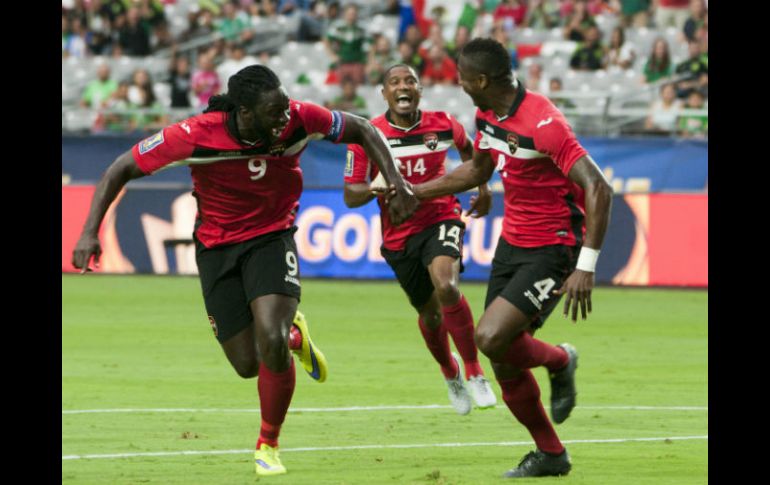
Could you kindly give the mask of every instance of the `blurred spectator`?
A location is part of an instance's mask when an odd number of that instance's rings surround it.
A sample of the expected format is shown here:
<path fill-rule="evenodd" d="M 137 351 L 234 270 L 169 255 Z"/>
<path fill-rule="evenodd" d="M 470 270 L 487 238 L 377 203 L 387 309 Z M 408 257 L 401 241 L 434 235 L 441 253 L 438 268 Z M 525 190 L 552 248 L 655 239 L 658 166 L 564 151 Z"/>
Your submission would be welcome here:
<path fill-rule="evenodd" d="M 235 5 L 230 1 L 226 1 L 222 8 L 223 12 L 223 16 L 214 22 L 217 31 L 221 33 L 223 37 L 226 41 L 232 42 L 236 41 L 245 42 L 253 38 L 254 32 L 250 29 L 251 24 L 247 15 L 242 11 L 237 9 Z"/>
<path fill-rule="evenodd" d="M 550 29 L 558 25 L 559 20 L 558 7 L 554 8 L 551 1 L 546 0 L 531 0 L 527 11 L 527 15 L 524 21 L 525 26 L 535 29 Z"/>
<path fill-rule="evenodd" d="M 246 54 L 245 48 L 240 44 L 231 44 L 226 50 L 227 59 L 217 67 L 216 71 L 221 84 L 221 91 L 226 91 L 228 81 L 231 76 L 247 66 L 260 63 L 256 57 Z"/>
<path fill-rule="evenodd" d="M 146 69 L 139 68 L 133 72 L 129 88 L 128 97 L 129 102 L 133 105 L 139 105 L 144 101 L 146 97 L 143 93 L 143 91 L 153 91 L 151 77 L 149 73 Z"/>
<path fill-rule="evenodd" d="M 660 98 L 654 101 L 651 105 L 649 114 L 645 121 L 645 129 L 648 134 L 673 134 L 677 128 L 677 119 L 683 104 L 676 96 L 676 90 L 673 83 L 665 83 L 660 88 Z"/>
<path fill-rule="evenodd" d="M 420 46 L 424 40 L 422 34 L 416 24 L 411 24 L 413 25 L 408 26 L 404 34 L 404 40 L 410 45 L 415 53 L 419 53 Z"/>
<path fill-rule="evenodd" d="M 442 30 L 440 24 L 434 23 L 430 25 L 428 37 L 420 43 L 418 50 L 418 54 L 427 59 L 430 49 L 434 46 L 445 47 L 445 41 L 442 34 Z"/>
<path fill-rule="evenodd" d="M 644 83 L 652 83 L 666 77 L 670 76 L 673 72 L 668 43 L 663 37 L 657 37 L 653 42 L 653 47 L 652 52 L 644 68 Z"/>
<path fill-rule="evenodd" d="M 549 85 L 548 96 L 551 101 L 554 105 L 560 109 L 569 109 L 575 107 L 574 103 L 569 99 L 565 97 L 558 94 L 557 93 L 561 92 L 563 87 L 562 80 L 558 77 L 554 77 L 549 80 Z"/>
<path fill-rule="evenodd" d="M 366 100 L 357 93 L 357 85 L 351 77 L 346 77 L 341 80 L 341 94 L 325 105 L 329 109 L 340 110 L 350 112 L 366 118 L 368 118 Z"/>
<path fill-rule="evenodd" d="M 584 43 L 580 44 L 574 53 L 570 61 L 570 68 L 583 71 L 593 71 L 602 69 L 605 55 L 605 49 L 601 42 L 601 33 L 597 26 L 592 26 L 586 31 Z"/>
<path fill-rule="evenodd" d="M 629 43 L 625 42 L 625 34 L 624 29 L 620 26 L 616 26 L 611 33 L 610 42 L 607 51 L 606 67 L 616 66 L 625 69 L 631 68 L 636 58 L 636 53 L 633 46 Z"/>
<path fill-rule="evenodd" d="M 582 42 L 585 38 L 588 28 L 596 26 L 596 22 L 588 11 L 586 2 L 583 0 L 576 0 L 572 12 L 567 18 L 566 25 L 563 32 L 565 40 L 570 40 L 578 42 Z"/>
<path fill-rule="evenodd" d="M 125 23 L 119 31 L 119 42 L 122 48 L 123 54 L 129 56 L 146 56 L 150 54 L 150 36 L 147 24 L 141 19 L 139 9 L 135 7 L 131 7 L 125 15 Z"/>
<path fill-rule="evenodd" d="M 171 108 L 191 108 L 190 98 L 191 92 L 191 70 L 189 60 L 187 56 L 182 55 L 172 58 L 169 74 L 168 82 L 170 85 Z"/>
<path fill-rule="evenodd" d="M 196 38 L 210 35 L 215 31 L 214 22 L 214 14 L 208 9 L 202 9 L 195 13 L 191 12 L 188 16 L 188 21 L 189 25 L 187 30 L 180 36 L 180 41 L 184 42 Z"/>
<path fill-rule="evenodd" d="M 168 118 L 163 107 L 157 99 L 151 81 L 139 87 L 137 91 L 137 101 L 132 104 L 131 108 L 134 112 L 129 125 L 131 131 L 154 131 L 159 130 L 168 124 Z M 129 99 L 131 94 L 129 90 Z"/>
<path fill-rule="evenodd" d="M 677 96 L 680 98 L 687 98 L 692 91 L 703 87 L 702 84 L 703 80 L 701 76 L 708 73 L 708 56 L 702 53 L 700 43 L 696 41 L 692 41 L 688 43 L 689 58 L 678 65 L 675 71 L 677 75 L 684 76 L 677 84 Z M 706 79 L 706 86 L 707 84 L 707 76 Z"/>
<path fill-rule="evenodd" d="M 279 0 L 277 6 L 277 10 L 280 15 L 290 15 L 300 11 L 308 11 L 310 7 L 311 1 L 309 0 Z"/>
<path fill-rule="evenodd" d="M 499 24 L 493 28 L 491 37 L 505 47 L 509 52 L 511 59 L 511 70 L 517 70 L 519 65 L 518 60 L 518 56 L 515 44 L 510 39 L 508 35 L 508 31 L 504 28 L 502 24 Z"/>
<path fill-rule="evenodd" d="M 328 30 L 330 23 L 339 18 L 339 2 L 333 1 L 328 4 L 322 1 L 317 1 L 312 9 L 308 12 L 301 13 L 297 36 L 297 40 L 301 42 L 313 42 L 322 40 L 324 32 Z"/>
<path fill-rule="evenodd" d="M 393 53 L 390 41 L 385 35 L 379 35 L 376 39 L 374 44 L 369 52 L 367 64 L 365 68 L 368 84 L 373 85 L 377 85 L 381 83 L 385 70 L 397 62 Z"/>
<path fill-rule="evenodd" d="M 405 40 L 398 43 L 398 52 L 399 62 L 406 64 L 414 68 L 417 73 L 422 73 L 425 62 L 421 56 L 415 52 L 411 44 Z"/>
<path fill-rule="evenodd" d="M 673 26 L 678 30 L 682 30 L 689 14 L 689 8 L 690 0 L 653 0 L 653 6 L 654 10 L 655 26 L 659 29 L 664 29 L 669 26 Z"/>
<path fill-rule="evenodd" d="M 128 99 L 128 95 L 130 83 L 127 80 L 119 83 L 117 88 L 106 102 L 104 106 L 105 112 L 103 116 L 98 117 L 94 129 L 96 131 L 107 130 L 113 132 L 123 132 L 128 131 L 131 116 L 128 111 L 131 105 Z"/>
<path fill-rule="evenodd" d="M 367 57 L 367 50 L 369 41 L 364 30 L 358 23 L 358 7 L 354 4 L 349 4 L 344 9 L 343 18 L 331 24 L 327 32 L 325 45 L 337 67 L 337 76 L 339 80 L 350 76 L 358 85 L 364 82 L 364 70 Z"/>
<path fill-rule="evenodd" d="M 540 93 L 545 93 L 547 89 L 546 82 L 542 75 L 543 73 L 543 67 L 540 63 L 534 62 L 528 66 L 525 82 L 527 89 Z"/>
<path fill-rule="evenodd" d="M 62 45 L 63 57 L 84 58 L 90 55 L 88 46 L 91 41 L 91 35 L 87 30 L 80 17 L 74 16 L 69 22 L 69 30 L 65 35 L 63 32 L 63 43 Z M 63 18 L 63 29 L 65 23 Z"/>
<path fill-rule="evenodd" d="M 470 41 L 470 31 L 467 26 L 462 25 L 458 25 L 453 41 L 447 46 L 447 51 L 450 57 L 457 63 L 461 49 Z"/>
<path fill-rule="evenodd" d="M 705 138 L 708 134 L 708 113 L 704 114 L 684 114 L 680 116 L 678 121 L 679 135 L 686 138 Z M 704 104 L 705 100 L 702 94 L 698 91 L 694 90 L 689 95 L 684 109 L 691 110 L 700 110 L 704 109 Z"/>
<path fill-rule="evenodd" d="M 198 56 L 198 68 L 194 73 L 192 77 L 192 90 L 197 99 L 197 105 L 195 108 L 200 110 L 206 107 L 211 96 L 220 92 L 221 82 L 214 68 L 213 56 L 209 53 L 205 53 Z"/>
<path fill-rule="evenodd" d="M 443 48 L 437 45 L 433 45 L 430 50 L 421 77 L 422 85 L 429 86 L 436 84 L 457 84 L 457 68 L 455 62 L 451 59 Z"/>
<path fill-rule="evenodd" d="M 527 12 L 527 6 L 525 1 L 521 0 L 503 0 L 495 9 L 493 15 L 494 21 L 502 21 L 502 24 L 506 31 L 511 32 L 513 31 L 515 27 L 519 27 L 523 25 Z"/>
<path fill-rule="evenodd" d="M 90 81 L 86 86 L 80 102 L 81 106 L 88 108 L 97 109 L 102 107 L 116 90 L 118 86 L 117 82 L 110 78 L 110 67 L 106 64 L 100 64 L 97 69 L 97 79 Z"/>
<path fill-rule="evenodd" d="M 683 35 L 687 41 L 696 41 L 699 33 L 705 28 L 707 31 L 707 11 L 703 0 L 691 0 L 690 7 L 690 15 L 684 24 L 683 29 Z"/>

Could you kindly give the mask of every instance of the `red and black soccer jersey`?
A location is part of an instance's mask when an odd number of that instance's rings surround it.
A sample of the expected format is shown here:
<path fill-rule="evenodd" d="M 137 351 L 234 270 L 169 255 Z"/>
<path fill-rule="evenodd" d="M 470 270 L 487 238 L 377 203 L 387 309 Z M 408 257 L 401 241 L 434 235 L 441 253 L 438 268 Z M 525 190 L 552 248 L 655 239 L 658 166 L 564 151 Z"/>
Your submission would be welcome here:
<path fill-rule="evenodd" d="M 290 100 L 290 121 L 278 139 L 273 144 L 258 142 L 252 145 L 234 138 L 226 128 L 228 113 L 214 112 L 198 115 L 169 126 L 134 146 L 131 151 L 138 166 L 146 175 L 168 166 L 190 165 L 198 208 L 195 235 L 207 247 L 242 242 L 263 234 L 292 227 L 296 214 L 302 189 L 302 172 L 299 166 L 299 157 L 310 139 L 325 139 L 338 143 L 345 125 L 341 113 L 323 108 L 314 104 Z"/>
<path fill-rule="evenodd" d="M 499 119 L 492 110 L 483 112 L 477 109 L 476 118 L 477 133 L 473 147 L 478 150 L 489 150 L 504 185 L 504 214 L 502 236 L 511 245 L 528 248 L 556 244 L 573 246 L 582 242 L 584 234 L 584 194 L 582 189 L 568 178 L 567 174 L 578 159 L 587 154 L 586 150 L 580 145 L 562 113 L 544 95 L 524 90 L 522 85 L 508 115 Z"/>
<path fill-rule="evenodd" d="M 460 149 L 470 142 L 461 124 L 447 113 L 421 111 L 416 125 L 403 129 L 389 122 L 387 113 L 376 118 L 371 121 L 386 137 L 404 178 L 415 185 L 442 176 L 445 172 L 444 163 L 448 149 L 453 144 Z M 407 221 L 396 227 L 390 222 L 388 211 L 383 204 L 383 197 L 377 197 L 381 210 L 381 219 L 384 248 L 393 251 L 403 250 L 407 238 L 442 220 L 461 218 L 461 206 L 454 195 L 449 195 L 421 202 L 417 210 Z M 348 148 L 348 154 L 344 177 L 345 183 L 368 183 L 378 175 L 377 165 L 368 159 L 362 147 L 351 143 Z"/>

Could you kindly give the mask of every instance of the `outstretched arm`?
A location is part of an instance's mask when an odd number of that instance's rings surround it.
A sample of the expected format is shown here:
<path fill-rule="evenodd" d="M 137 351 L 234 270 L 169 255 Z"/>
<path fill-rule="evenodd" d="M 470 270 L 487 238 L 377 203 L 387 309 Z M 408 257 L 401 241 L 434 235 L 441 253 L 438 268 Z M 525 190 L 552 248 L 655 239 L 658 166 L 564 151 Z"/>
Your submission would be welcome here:
<path fill-rule="evenodd" d="M 384 137 L 364 118 L 345 112 L 344 116 L 345 128 L 339 142 L 344 143 L 354 143 L 362 146 L 368 158 L 376 163 L 389 186 L 395 189 L 395 194 L 389 201 L 389 211 L 391 219 L 395 225 L 399 225 L 415 212 L 419 202 L 397 169 L 389 147 Z"/>
<path fill-rule="evenodd" d="M 488 214 L 492 205 L 492 198 L 490 188 L 486 181 L 478 185 L 478 194 L 471 197 L 470 201 L 470 205 L 465 216 L 469 215 L 474 218 L 482 217 Z M 464 163 L 468 163 L 472 161 L 473 153 L 473 143 L 469 140 L 462 148 L 458 148 L 461 158 Z"/>
<path fill-rule="evenodd" d="M 363 183 L 345 183 L 344 188 L 344 201 L 347 207 L 352 208 L 361 207 L 376 197 L 370 188 L 369 184 Z"/>
<path fill-rule="evenodd" d="M 576 270 L 569 276 L 562 287 L 554 292 L 559 295 L 566 294 L 564 309 L 564 315 L 567 316 L 572 304 L 572 321 L 577 321 L 578 305 L 580 308 L 582 319 L 586 319 L 587 313 L 591 313 L 591 292 L 594 286 L 595 265 L 609 223 L 613 192 L 611 187 L 596 164 L 589 155 L 584 155 L 574 164 L 568 175 L 571 180 L 579 185 L 585 192 L 586 232 L 585 240 L 579 256 Z"/>
<path fill-rule="evenodd" d="M 81 274 L 90 270 L 88 266 L 92 255 L 94 258 L 94 262 L 98 267 L 101 249 L 98 237 L 98 232 L 105 213 L 120 191 L 128 181 L 146 175 L 137 167 L 130 149 L 118 157 L 108 168 L 98 183 L 91 204 L 88 216 L 78 241 L 73 252 L 72 263 L 74 267 L 81 269 Z"/>
<path fill-rule="evenodd" d="M 471 162 L 464 163 L 451 172 L 443 176 L 413 187 L 414 192 L 418 199 L 422 200 L 435 198 L 440 196 L 462 192 L 479 185 L 484 184 L 490 179 L 494 170 L 494 164 L 488 151 L 474 150 Z"/>

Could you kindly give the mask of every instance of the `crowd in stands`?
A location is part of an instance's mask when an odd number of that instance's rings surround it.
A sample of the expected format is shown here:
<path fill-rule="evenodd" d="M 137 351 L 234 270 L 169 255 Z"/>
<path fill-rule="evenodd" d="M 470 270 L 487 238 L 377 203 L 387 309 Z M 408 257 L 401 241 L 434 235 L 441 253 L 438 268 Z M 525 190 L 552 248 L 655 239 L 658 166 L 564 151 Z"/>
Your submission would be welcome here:
<path fill-rule="evenodd" d="M 633 70 L 640 73 L 640 84 L 651 85 L 659 95 L 652 104 L 643 128 L 650 134 L 676 134 L 680 136 L 703 136 L 707 134 L 707 117 L 678 115 L 681 110 L 703 109 L 708 99 L 708 21 L 707 0 L 467 0 L 458 21 L 450 24 L 445 19 L 447 13 L 443 5 L 434 8 L 419 21 L 405 19 L 399 0 L 368 2 L 369 12 L 401 17 L 397 39 L 367 29 L 368 18 L 361 18 L 359 5 L 331 0 L 200 0 L 187 14 L 187 28 L 173 36 L 164 7 L 182 0 L 63 0 L 62 5 L 62 58 L 148 56 L 162 50 L 172 53 L 168 73 L 161 81 L 168 84 L 170 106 L 159 105 L 149 73 L 139 69 L 127 80 L 112 79 L 107 65 L 98 66 L 97 78 L 83 90 L 81 105 L 92 109 L 115 108 L 136 113 L 106 114 L 98 119 L 96 129 L 109 130 L 123 123 L 130 129 L 153 129 L 165 122 L 164 108 L 203 110 L 211 96 L 226 90 L 227 79 L 247 64 L 266 63 L 275 52 L 252 50 L 254 37 L 262 25 L 280 18 L 295 18 L 297 27 L 289 39 L 301 42 L 321 42 L 331 61 L 325 83 L 340 86 L 340 96 L 328 99 L 326 105 L 369 116 L 366 100 L 357 93 L 359 85 L 379 86 L 387 66 L 402 62 L 415 68 L 425 86 L 458 84 L 457 59 L 461 48 L 473 37 L 493 37 L 510 50 L 513 68 L 528 88 L 548 95 L 564 110 L 575 106 L 568 96 L 554 94 L 562 90 L 563 78 L 546 72 L 537 57 L 540 47 L 511 40 L 524 28 L 559 32 L 562 41 L 575 43 L 567 66 L 574 71 Z M 627 30 L 649 27 L 659 34 L 668 27 L 678 30 L 677 42 L 688 43 L 689 58 L 676 64 L 672 58 L 672 46 L 664 35 L 658 35 L 646 46 L 627 41 Z M 213 40 L 193 52 L 177 49 L 180 44 L 216 34 Z M 615 19 L 610 33 L 603 32 L 596 16 Z M 526 69 L 521 69 L 521 60 L 533 56 Z M 284 82 L 311 82 L 301 76 Z"/>

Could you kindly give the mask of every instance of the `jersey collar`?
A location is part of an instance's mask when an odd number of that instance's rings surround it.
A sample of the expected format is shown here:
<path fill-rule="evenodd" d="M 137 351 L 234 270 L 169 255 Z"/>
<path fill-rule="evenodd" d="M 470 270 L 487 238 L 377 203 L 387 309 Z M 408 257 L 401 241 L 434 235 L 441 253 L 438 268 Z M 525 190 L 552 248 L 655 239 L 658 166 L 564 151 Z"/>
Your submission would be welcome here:
<path fill-rule="evenodd" d="M 420 125 L 422 117 L 422 111 L 418 109 L 417 121 L 411 126 L 407 128 L 400 127 L 393 122 L 390 115 L 390 110 L 386 110 L 385 117 L 391 127 L 406 132 L 410 131 Z"/>

